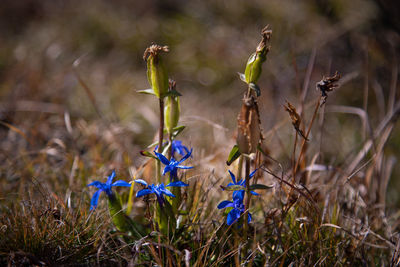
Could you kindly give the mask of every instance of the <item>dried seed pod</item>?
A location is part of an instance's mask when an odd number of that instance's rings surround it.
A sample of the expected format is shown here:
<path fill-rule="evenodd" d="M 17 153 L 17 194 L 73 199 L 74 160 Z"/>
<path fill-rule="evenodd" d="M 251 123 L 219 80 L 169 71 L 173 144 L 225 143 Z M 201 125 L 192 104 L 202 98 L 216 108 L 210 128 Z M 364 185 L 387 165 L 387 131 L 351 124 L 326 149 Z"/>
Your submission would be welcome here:
<path fill-rule="evenodd" d="M 166 129 L 171 134 L 174 128 L 177 127 L 179 119 L 180 113 L 180 105 L 179 96 L 170 94 L 166 99 L 164 116 Z M 176 85 L 176 81 L 170 80 L 170 91 L 175 89 Z"/>
<path fill-rule="evenodd" d="M 341 75 L 336 71 L 334 75 L 335 76 L 327 77 L 323 77 L 323 79 L 316 84 L 316 88 L 321 92 L 322 100 L 321 106 L 325 103 L 328 96 L 327 93 L 332 91 L 339 86 L 336 82 L 340 81 Z"/>
<path fill-rule="evenodd" d="M 257 82 L 261 74 L 262 70 L 262 63 L 266 60 L 266 56 L 271 47 L 267 46 L 267 44 L 268 44 L 272 34 L 272 30 L 268 30 L 268 25 L 261 31 L 262 39 L 258 46 L 256 50 L 249 58 L 246 65 L 245 72 L 245 80 L 248 84 Z"/>
<path fill-rule="evenodd" d="M 255 153 L 258 145 L 261 138 L 261 134 L 259 114 L 257 102 L 253 96 L 243 99 L 242 107 L 240 112 L 238 116 L 238 124 L 237 143 L 240 152 L 246 154 Z"/>
<path fill-rule="evenodd" d="M 147 74 L 148 80 L 153 90 L 155 95 L 159 98 L 164 98 L 168 91 L 168 75 L 163 63 L 161 59 L 160 52 L 168 52 L 169 50 L 167 46 L 152 45 L 146 49 L 144 53 L 143 59 L 147 61 Z"/>

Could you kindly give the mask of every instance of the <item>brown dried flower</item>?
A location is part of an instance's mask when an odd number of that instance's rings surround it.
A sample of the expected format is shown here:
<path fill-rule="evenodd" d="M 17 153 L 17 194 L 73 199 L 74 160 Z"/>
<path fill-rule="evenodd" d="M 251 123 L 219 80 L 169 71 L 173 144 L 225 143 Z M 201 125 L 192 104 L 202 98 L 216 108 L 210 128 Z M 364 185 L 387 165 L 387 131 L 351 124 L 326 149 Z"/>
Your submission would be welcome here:
<path fill-rule="evenodd" d="M 321 107 L 325 103 L 328 96 L 327 93 L 332 91 L 339 86 L 336 82 L 340 81 L 341 75 L 336 71 L 334 75 L 335 76 L 327 77 L 323 77 L 323 79 L 321 81 L 317 82 L 316 86 L 317 90 L 320 90 L 322 99 Z"/>
<path fill-rule="evenodd" d="M 300 115 L 297 113 L 296 109 L 290 102 L 286 101 L 286 105 L 284 105 L 285 110 L 288 112 L 292 121 L 292 123 L 295 129 L 304 139 L 308 140 L 305 136 L 302 130 L 300 129 L 301 119 Z"/>
<path fill-rule="evenodd" d="M 143 57 L 144 60 L 146 61 L 149 56 L 157 57 L 157 55 L 161 52 L 169 52 L 169 47 L 167 46 L 162 46 L 154 44 L 153 44 L 145 50 Z"/>

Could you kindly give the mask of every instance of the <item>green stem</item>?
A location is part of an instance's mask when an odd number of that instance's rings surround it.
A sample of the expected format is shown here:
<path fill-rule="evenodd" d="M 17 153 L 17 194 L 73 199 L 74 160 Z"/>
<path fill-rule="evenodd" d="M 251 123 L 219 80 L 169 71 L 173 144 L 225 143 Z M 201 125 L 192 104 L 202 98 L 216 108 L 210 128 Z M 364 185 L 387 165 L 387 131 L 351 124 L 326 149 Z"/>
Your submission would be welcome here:
<path fill-rule="evenodd" d="M 159 98 L 160 117 L 159 134 L 158 151 L 156 152 L 161 153 L 162 153 L 163 149 L 162 147 L 163 141 L 164 123 L 164 100 L 163 98 Z M 156 173 L 157 183 L 160 184 L 161 182 L 161 163 L 158 159 L 156 162 Z"/>

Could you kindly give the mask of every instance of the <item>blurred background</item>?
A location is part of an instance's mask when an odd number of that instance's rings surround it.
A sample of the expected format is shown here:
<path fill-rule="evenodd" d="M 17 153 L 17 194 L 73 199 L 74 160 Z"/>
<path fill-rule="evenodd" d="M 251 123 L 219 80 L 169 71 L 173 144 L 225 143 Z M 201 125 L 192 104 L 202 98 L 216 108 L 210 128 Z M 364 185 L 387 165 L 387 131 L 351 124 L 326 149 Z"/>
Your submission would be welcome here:
<path fill-rule="evenodd" d="M 139 166 L 143 161 L 138 152 L 152 142 L 157 128 L 158 105 L 154 98 L 135 92 L 149 87 L 146 77 L 146 65 L 142 58 L 144 50 L 152 43 L 170 46 L 170 52 L 166 57 L 166 64 L 181 93 L 182 123 L 187 126 L 182 138 L 195 149 L 195 159 L 206 159 L 202 168 L 225 170 L 224 159 L 233 143 L 237 115 L 246 86 L 239 80 L 237 72 L 243 72 L 247 59 L 259 43 L 261 29 L 268 24 L 273 31 L 271 46 L 259 83 L 262 93 L 259 103 L 263 127 L 272 156 L 288 167 L 293 143 L 293 130 L 282 105 L 288 100 L 299 108 L 303 98 L 306 122 L 310 120 L 315 99 L 319 96 L 314 84 L 324 76 L 331 75 L 337 70 L 343 75 L 342 86 L 329 95 L 323 121 L 315 124 L 316 133 L 323 132 L 318 136 L 311 136 L 310 155 L 321 148 L 323 152 L 320 162 L 341 167 L 357 153 L 372 130 L 376 128 L 399 95 L 398 84 L 400 35 L 400 16 L 396 1 L 374 0 L 308 0 L 304 1 L 282 0 L 258 0 L 240 1 L 234 0 L 154 1 L 117 0 L 113 1 L 3 0 L 0 5 L 0 129 L 0 195 L 9 196 L 21 189 L 19 185 L 22 179 L 53 177 L 53 191 L 65 191 L 65 183 L 77 191 L 93 173 L 105 174 L 103 169 L 112 167 Z M 400 154 L 400 129 L 398 123 L 389 138 L 384 152 L 393 169 L 387 199 L 388 208 L 394 208 L 400 205 L 400 168 L 398 162 Z M 76 162 L 82 182 L 71 185 L 71 168 Z"/>

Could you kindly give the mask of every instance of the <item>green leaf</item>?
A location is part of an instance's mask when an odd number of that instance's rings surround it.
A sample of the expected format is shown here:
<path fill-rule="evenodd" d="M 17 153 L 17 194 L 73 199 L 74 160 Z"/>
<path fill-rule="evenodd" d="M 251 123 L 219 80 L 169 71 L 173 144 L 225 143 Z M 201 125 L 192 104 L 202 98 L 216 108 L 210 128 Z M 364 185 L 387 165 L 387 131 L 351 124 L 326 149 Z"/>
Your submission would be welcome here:
<path fill-rule="evenodd" d="M 139 152 L 141 153 L 140 154 L 143 156 L 153 158 L 159 160 L 157 157 L 148 151 L 143 150 Z"/>
<path fill-rule="evenodd" d="M 147 147 L 147 148 L 151 148 L 157 146 L 158 145 L 158 141 L 157 141 L 153 143 L 148 146 Z"/>
<path fill-rule="evenodd" d="M 274 186 L 269 186 L 261 184 L 254 184 L 249 187 L 250 189 L 251 190 L 255 190 L 260 189 L 264 190 L 272 188 Z"/>
<path fill-rule="evenodd" d="M 253 83 L 249 83 L 249 87 L 256 92 L 258 98 L 258 95 L 259 97 L 261 93 L 260 89 L 257 84 Z"/>
<path fill-rule="evenodd" d="M 178 127 L 174 127 L 172 130 L 172 134 L 171 132 L 172 137 L 176 137 L 178 135 L 184 130 L 186 126 L 176 126 Z M 164 129 L 164 134 L 167 134 L 168 133 L 167 129 Z M 158 142 L 157 143 L 158 145 Z"/>
<path fill-rule="evenodd" d="M 178 126 L 173 128 L 172 135 L 175 137 L 178 135 L 184 130 L 186 126 L 181 125 L 183 126 Z"/>
<path fill-rule="evenodd" d="M 136 91 L 139 93 L 153 95 L 157 96 L 156 95 L 153 89 L 151 88 L 147 89 Z"/>
<path fill-rule="evenodd" d="M 239 147 L 236 145 L 234 145 L 230 153 L 229 152 L 228 161 L 227 159 L 226 163 L 228 166 L 232 164 L 241 154 L 239 150 Z"/>
<path fill-rule="evenodd" d="M 243 186 L 239 185 L 232 185 L 228 187 L 224 186 L 220 186 L 223 190 L 230 191 L 234 191 L 243 190 L 247 189 Z"/>

